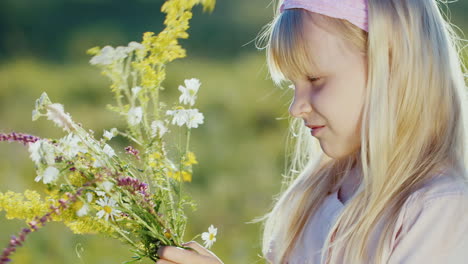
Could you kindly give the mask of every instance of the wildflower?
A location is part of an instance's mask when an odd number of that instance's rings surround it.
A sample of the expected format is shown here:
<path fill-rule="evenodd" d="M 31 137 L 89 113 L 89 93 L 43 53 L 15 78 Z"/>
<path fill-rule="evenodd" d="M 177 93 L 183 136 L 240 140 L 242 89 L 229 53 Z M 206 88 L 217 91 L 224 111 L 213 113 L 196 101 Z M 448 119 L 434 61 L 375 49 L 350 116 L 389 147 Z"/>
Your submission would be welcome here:
<path fill-rule="evenodd" d="M 101 185 L 103 189 L 107 192 L 109 192 L 113 189 L 111 188 L 115 185 L 113 183 L 108 181 L 103 181 Z"/>
<path fill-rule="evenodd" d="M 133 41 L 128 44 L 129 51 L 138 50 L 142 50 L 146 47 L 140 43 Z"/>
<path fill-rule="evenodd" d="M 114 150 L 107 144 L 106 144 L 103 149 L 103 152 L 110 157 L 112 157 L 116 155 Z"/>
<path fill-rule="evenodd" d="M 126 148 L 125 146 L 126 153 L 133 155 L 139 160 L 140 159 L 139 155 L 139 151 L 131 146 L 127 146 Z"/>
<path fill-rule="evenodd" d="M 143 112 L 141 107 L 134 107 L 130 109 L 127 114 L 128 115 L 127 119 L 129 124 L 132 126 L 134 126 L 140 123 L 142 119 Z"/>
<path fill-rule="evenodd" d="M 35 110 L 38 111 L 47 105 L 51 104 L 51 102 L 47 94 L 48 93 L 43 92 L 40 97 L 40 98 L 37 99 L 35 103 Z M 33 120 L 34 122 L 34 119 Z"/>
<path fill-rule="evenodd" d="M 93 194 L 90 192 L 89 191 L 86 195 L 86 199 L 88 203 L 91 203 L 93 199 Z"/>
<path fill-rule="evenodd" d="M 133 193 L 138 192 L 143 195 L 147 196 L 148 195 L 147 190 L 148 192 L 148 184 L 142 182 L 136 178 L 131 177 L 127 176 L 128 177 L 123 177 L 119 178 L 117 182 L 118 186 L 123 186 L 125 187 Z"/>
<path fill-rule="evenodd" d="M 115 208 L 117 202 L 113 200 L 114 199 L 107 197 L 106 197 L 99 199 L 97 202 L 98 205 L 102 207 L 102 209 L 97 213 L 97 217 L 99 218 L 103 218 L 103 216 L 106 221 L 108 221 L 109 217 L 113 220 L 115 220 L 113 216 L 118 216 L 118 215 L 121 211 Z"/>
<path fill-rule="evenodd" d="M 186 161 L 184 163 L 185 166 L 189 166 L 194 164 L 198 164 L 198 162 L 197 162 L 195 154 L 192 152 L 188 152 L 186 158 L 185 156 Z"/>
<path fill-rule="evenodd" d="M 132 90 L 131 88 L 133 97 L 137 97 L 139 92 L 143 89 L 139 86 L 135 86 L 137 87 L 133 87 Z"/>
<path fill-rule="evenodd" d="M 170 230 L 166 228 L 164 231 L 164 236 L 168 239 L 170 239 L 172 236 Z"/>
<path fill-rule="evenodd" d="M 92 166 L 92 167 L 96 168 L 100 168 L 104 166 L 104 162 L 101 160 L 95 160 Z"/>
<path fill-rule="evenodd" d="M 174 170 L 170 170 L 167 172 L 167 176 L 173 178 L 178 181 L 191 182 L 192 180 L 192 174 L 189 172 L 184 170 L 181 172 L 177 170 L 175 172 Z"/>
<path fill-rule="evenodd" d="M 106 140 L 110 140 L 115 136 L 116 136 L 118 132 L 116 128 L 112 128 L 110 131 L 104 130 L 103 136 Z"/>
<path fill-rule="evenodd" d="M 163 121 L 157 120 L 155 121 L 153 121 L 151 125 L 152 132 L 152 136 L 155 137 L 155 136 L 162 137 L 168 130 L 166 126 L 165 126 Z"/>
<path fill-rule="evenodd" d="M 204 117 L 203 114 L 198 111 L 198 109 L 181 109 L 179 110 L 169 110 L 165 113 L 168 115 L 172 115 L 173 116 L 172 125 L 177 124 L 178 126 L 182 126 L 186 124 L 188 128 L 197 128 L 199 124 L 203 124 Z"/>
<path fill-rule="evenodd" d="M 88 204 L 84 203 L 80 201 L 78 201 L 76 207 L 81 209 L 78 209 L 80 210 L 76 211 L 76 215 L 79 217 L 82 217 L 88 214 L 89 212 L 89 208 Z"/>
<path fill-rule="evenodd" d="M 44 163 L 48 165 L 53 165 L 55 162 L 55 150 L 54 146 L 45 140 L 43 139 L 42 139 L 30 144 L 29 145 L 28 149 L 29 151 L 32 162 L 33 160 L 37 167 Z"/>
<path fill-rule="evenodd" d="M 183 86 L 179 86 L 179 91 L 183 93 L 180 95 L 179 100 L 180 103 L 189 104 L 193 106 L 195 102 L 197 92 L 198 92 L 200 86 L 200 82 L 197 78 L 193 78 L 191 79 L 185 80 L 185 87 Z"/>
<path fill-rule="evenodd" d="M 47 112 L 47 116 L 48 120 L 52 120 L 56 125 L 62 128 L 67 131 L 70 131 L 73 127 L 73 122 L 70 115 L 69 114 L 64 112 L 64 108 L 63 105 L 56 103 L 52 104 L 50 104 L 46 106 Z"/>
<path fill-rule="evenodd" d="M 162 160 L 162 155 L 158 152 L 154 152 L 149 155 L 149 166 L 154 168 L 158 167 L 158 165 L 162 164 L 163 158 Z"/>
<path fill-rule="evenodd" d="M 124 47 L 118 47 L 114 49 L 113 47 L 109 46 L 105 46 L 101 51 L 90 60 L 91 65 L 99 65 L 104 66 L 109 65 L 119 60 L 127 57 L 128 55 L 129 50 Z"/>
<path fill-rule="evenodd" d="M 65 137 L 61 139 L 60 140 L 60 149 L 62 153 L 65 158 L 70 159 L 74 158 L 78 153 L 87 153 L 87 148 L 83 146 L 79 137 L 71 133 Z"/>
<path fill-rule="evenodd" d="M 98 196 L 105 197 L 106 196 L 106 192 L 103 191 L 99 189 L 96 189 L 95 192 Z"/>
<path fill-rule="evenodd" d="M 197 128 L 199 124 L 203 124 L 204 117 L 203 114 L 198 112 L 198 109 L 189 109 L 187 115 L 187 127 L 190 128 Z"/>
<path fill-rule="evenodd" d="M 168 115 L 172 115 L 173 117 L 172 123 L 173 125 L 176 124 L 179 126 L 183 126 L 187 121 L 187 116 L 185 110 L 169 110 L 165 113 Z"/>
<path fill-rule="evenodd" d="M 30 157 L 37 165 L 41 163 L 42 158 L 41 151 L 41 147 L 42 143 L 40 140 L 28 145 L 30 146 L 29 147 L 28 149 L 30 153 Z"/>
<path fill-rule="evenodd" d="M 42 164 L 53 165 L 55 162 L 55 150 L 54 146 L 45 140 L 39 140 L 35 142 L 30 144 L 29 145 L 28 149 L 30 153 L 30 157 L 35 163 L 38 167 Z"/>
<path fill-rule="evenodd" d="M 207 248 L 210 248 L 216 240 L 217 228 L 216 228 L 212 225 L 211 225 L 208 230 L 208 232 L 206 232 L 202 233 L 202 239 L 204 240 L 206 249 Z"/>
<path fill-rule="evenodd" d="M 115 48 L 114 51 L 113 57 L 114 61 L 119 61 L 117 60 L 123 59 L 127 57 L 130 50 L 128 47 L 119 46 Z"/>
<path fill-rule="evenodd" d="M 57 179 L 59 174 L 59 170 L 56 168 L 52 166 L 49 166 L 42 174 L 37 176 L 35 179 L 36 182 L 40 181 L 42 179 L 44 184 L 47 184 L 53 182 Z"/>
<path fill-rule="evenodd" d="M 40 140 L 40 138 L 30 135 L 19 133 L 18 133 L 12 132 L 14 133 L 6 134 L 0 133 L 0 141 L 11 141 L 9 142 L 15 141 L 23 143 L 25 145 L 36 142 L 36 141 Z"/>

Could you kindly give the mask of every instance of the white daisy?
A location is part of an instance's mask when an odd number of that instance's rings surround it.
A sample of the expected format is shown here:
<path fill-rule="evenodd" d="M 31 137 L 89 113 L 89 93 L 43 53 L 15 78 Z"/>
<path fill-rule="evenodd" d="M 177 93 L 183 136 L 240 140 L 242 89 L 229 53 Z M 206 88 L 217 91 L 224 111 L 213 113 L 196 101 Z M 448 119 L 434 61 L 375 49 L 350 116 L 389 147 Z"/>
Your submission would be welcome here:
<path fill-rule="evenodd" d="M 216 240 L 217 228 L 216 228 L 212 225 L 211 225 L 208 230 L 208 232 L 206 232 L 202 233 L 202 239 L 204 240 L 206 249 L 207 248 L 210 248 Z"/>
<path fill-rule="evenodd" d="M 185 111 L 186 110 L 169 110 L 165 113 L 168 115 L 172 115 L 173 117 L 172 123 L 173 125 L 177 124 L 179 126 L 183 126 L 187 121 L 187 115 Z"/>
<path fill-rule="evenodd" d="M 107 140 L 109 141 L 110 140 L 118 134 L 118 132 L 116 128 L 112 128 L 110 131 L 104 130 L 103 137 Z"/>
<path fill-rule="evenodd" d="M 38 141 L 31 143 L 30 144 L 29 142 L 28 149 L 30 153 L 30 157 L 33 162 L 37 164 L 40 164 L 41 162 L 41 155 L 40 150 L 42 142 L 42 140 L 38 140 Z"/>
<path fill-rule="evenodd" d="M 153 121 L 151 125 L 152 132 L 152 136 L 155 137 L 155 136 L 162 137 L 168 130 L 168 129 L 164 124 L 164 122 L 160 120 L 155 120 L 157 121 Z"/>
<path fill-rule="evenodd" d="M 180 103 L 189 104 L 193 106 L 197 97 L 196 95 L 198 91 L 201 84 L 199 80 L 195 78 L 191 78 L 193 79 L 189 79 L 185 80 L 185 87 L 183 86 L 179 86 L 179 90 L 182 94 L 180 95 L 179 100 Z"/>
<path fill-rule="evenodd" d="M 166 112 L 167 115 L 171 115 L 173 116 L 172 125 L 177 124 L 178 126 L 182 126 L 186 124 L 188 128 L 197 128 L 199 124 L 203 124 L 204 117 L 203 114 L 198 111 L 198 109 L 182 109 L 180 110 L 170 110 Z"/>
<path fill-rule="evenodd" d="M 55 150 L 54 146 L 45 140 L 39 140 L 33 143 L 29 143 L 28 149 L 30 153 L 30 157 L 35 163 L 38 167 L 42 164 L 44 163 L 48 165 L 53 165 L 55 162 Z"/>
<path fill-rule="evenodd" d="M 97 201 L 97 204 L 103 208 L 98 212 L 96 216 L 99 218 L 105 217 L 104 218 L 107 222 L 109 218 L 110 217 L 113 221 L 114 219 L 115 221 L 114 216 L 118 216 L 118 215 L 121 211 L 115 208 L 117 203 L 113 199 L 106 196 L 107 197 L 102 198 Z"/>
<path fill-rule="evenodd" d="M 81 140 L 79 137 L 71 133 L 70 133 L 59 141 L 60 150 L 65 158 L 70 159 L 74 158 L 79 152 L 83 153 L 87 153 L 87 151 L 88 151 L 86 147 L 82 145 Z"/>
<path fill-rule="evenodd" d="M 59 175 L 59 170 L 56 168 L 52 166 L 49 166 L 39 175 L 35 178 L 35 181 L 38 182 L 42 179 L 44 184 L 47 184 L 56 181 Z"/>
<path fill-rule="evenodd" d="M 203 114 L 198 111 L 198 109 L 190 109 L 185 111 L 187 111 L 187 127 L 190 128 L 197 128 L 199 124 L 203 124 L 204 117 Z"/>
<path fill-rule="evenodd" d="M 142 119 L 143 112 L 141 107 L 133 107 L 128 111 L 127 116 L 128 123 L 132 126 L 134 126 L 140 123 Z"/>

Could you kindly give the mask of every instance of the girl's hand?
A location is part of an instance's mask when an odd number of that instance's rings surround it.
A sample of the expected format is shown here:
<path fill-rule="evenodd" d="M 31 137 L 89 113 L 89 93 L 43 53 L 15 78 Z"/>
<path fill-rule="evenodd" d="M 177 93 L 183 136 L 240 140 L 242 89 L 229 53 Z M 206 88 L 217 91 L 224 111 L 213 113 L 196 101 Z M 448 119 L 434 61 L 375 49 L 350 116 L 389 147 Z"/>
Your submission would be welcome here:
<path fill-rule="evenodd" d="M 223 264 L 223 262 L 214 254 L 210 251 L 194 241 L 182 244 L 185 247 L 190 247 L 196 251 L 186 250 L 181 248 L 170 246 L 161 247 L 157 252 L 161 259 L 156 262 L 156 264 Z"/>

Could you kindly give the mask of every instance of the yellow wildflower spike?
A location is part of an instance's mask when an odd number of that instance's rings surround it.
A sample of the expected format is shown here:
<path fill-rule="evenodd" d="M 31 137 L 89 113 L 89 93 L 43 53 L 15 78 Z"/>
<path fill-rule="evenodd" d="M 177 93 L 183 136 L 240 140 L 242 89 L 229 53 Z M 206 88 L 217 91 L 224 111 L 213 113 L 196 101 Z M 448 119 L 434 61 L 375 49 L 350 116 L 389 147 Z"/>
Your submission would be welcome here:
<path fill-rule="evenodd" d="M 184 182 L 191 182 L 192 180 L 192 175 L 191 173 L 186 171 L 182 171 L 182 178 Z"/>
<path fill-rule="evenodd" d="M 198 162 L 197 162 L 195 154 L 192 152 L 188 152 L 187 155 L 186 165 L 189 166 L 193 164 L 198 164 Z"/>

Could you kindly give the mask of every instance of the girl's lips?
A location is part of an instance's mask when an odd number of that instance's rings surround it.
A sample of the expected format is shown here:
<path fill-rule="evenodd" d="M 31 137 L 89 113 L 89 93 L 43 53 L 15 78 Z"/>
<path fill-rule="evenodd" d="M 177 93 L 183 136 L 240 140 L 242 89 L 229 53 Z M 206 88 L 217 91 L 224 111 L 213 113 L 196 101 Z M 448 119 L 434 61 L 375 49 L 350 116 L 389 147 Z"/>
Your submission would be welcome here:
<path fill-rule="evenodd" d="M 316 127 L 311 129 L 311 133 L 313 136 L 317 136 L 317 134 L 326 126 L 322 126 L 320 127 Z"/>

